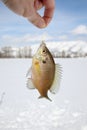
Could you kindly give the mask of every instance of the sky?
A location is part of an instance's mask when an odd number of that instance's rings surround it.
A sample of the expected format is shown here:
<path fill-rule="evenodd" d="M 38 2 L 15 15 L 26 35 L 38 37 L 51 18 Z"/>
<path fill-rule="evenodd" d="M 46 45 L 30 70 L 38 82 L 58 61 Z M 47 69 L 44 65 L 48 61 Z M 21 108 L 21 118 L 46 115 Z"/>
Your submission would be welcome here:
<path fill-rule="evenodd" d="M 44 29 L 40 29 L 32 25 L 27 19 L 20 16 L 14 13 L 10 10 L 1 2 L 0 3 L 0 47 L 5 46 L 14 46 L 12 47 L 26 46 L 37 43 L 39 43 L 43 40 L 45 40 L 45 42 L 68 42 L 72 43 L 72 41 L 80 41 L 87 42 L 87 0 L 55 0 L 56 6 L 54 16 L 50 24 Z M 43 13 L 43 9 L 39 11 L 42 16 Z"/>

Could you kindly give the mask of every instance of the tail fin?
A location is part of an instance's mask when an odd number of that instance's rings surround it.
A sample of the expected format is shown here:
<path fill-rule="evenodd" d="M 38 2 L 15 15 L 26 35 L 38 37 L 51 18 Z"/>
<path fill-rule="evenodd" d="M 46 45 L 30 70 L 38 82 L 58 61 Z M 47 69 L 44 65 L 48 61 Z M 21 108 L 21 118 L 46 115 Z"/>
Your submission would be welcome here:
<path fill-rule="evenodd" d="M 52 102 L 52 101 L 48 96 L 44 97 L 43 96 L 39 96 L 38 99 L 45 98 Z"/>

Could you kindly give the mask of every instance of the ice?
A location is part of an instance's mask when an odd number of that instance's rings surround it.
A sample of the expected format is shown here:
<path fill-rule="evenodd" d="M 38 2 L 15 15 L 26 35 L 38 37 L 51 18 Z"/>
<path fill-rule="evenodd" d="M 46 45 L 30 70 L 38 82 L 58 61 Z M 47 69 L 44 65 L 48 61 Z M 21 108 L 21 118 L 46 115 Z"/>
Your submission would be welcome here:
<path fill-rule="evenodd" d="M 44 99 L 38 99 L 39 95 L 39 93 L 35 90 L 29 90 L 26 86 L 26 75 L 27 71 L 31 66 L 31 59 L 0 59 L 0 102 L 1 100 L 0 109 L 0 130 L 8 130 L 12 129 L 17 130 L 21 129 L 22 130 L 74 130 L 87 130 L 87 100 L 86 102 L 87 96 L 87 60 L 86 58 L 84 59 L 55 59 L 56 63 L 62 64 L 61 65 L 63 69 L 63 76 L 61 82 L 61 86 L 59 91 L 56 95 L 49 93 L 48 93 L 50 98 L 52 99 L 52 102 L 43 98 Z"/>

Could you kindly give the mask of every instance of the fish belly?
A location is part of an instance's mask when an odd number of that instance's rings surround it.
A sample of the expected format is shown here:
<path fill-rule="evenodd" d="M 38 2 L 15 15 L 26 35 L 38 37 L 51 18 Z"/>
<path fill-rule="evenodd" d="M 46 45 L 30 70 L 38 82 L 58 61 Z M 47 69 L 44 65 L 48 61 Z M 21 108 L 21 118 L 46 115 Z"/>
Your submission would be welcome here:
<path fill-rule="evenodd" d="M 52 84 L 53 80 L 54 76 L 53 78 L 54 75 L 51 73 L 50 72 L 52 71 L 47 71 L 49 72 L 41 72 L 41 74 L 36 73 L 38 72 L 33 73 L 33 77 L 32 75 L 33 78 L 32 79 L 33 83 L 38 91 L 39 91 L 40 95 L 44 97 L 47 97 L 48 90 L 49 90 Z"/>

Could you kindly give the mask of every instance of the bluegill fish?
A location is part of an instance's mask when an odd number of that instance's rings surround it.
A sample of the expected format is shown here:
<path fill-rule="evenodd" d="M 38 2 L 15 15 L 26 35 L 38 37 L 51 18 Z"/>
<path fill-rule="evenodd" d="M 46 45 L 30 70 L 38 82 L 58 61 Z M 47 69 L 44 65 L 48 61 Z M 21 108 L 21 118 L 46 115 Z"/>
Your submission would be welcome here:
<path fill-rule="evenodd" d="M 51 102 L 51 100 L 48 96 L 48 91 L 49 91 L 54 94 L 56 93 L 58 89 L 60 84 L 61 74 L 61 66 L 59 64 L 55 64 L 55 62 L 52 56 L 52 55 L 44 42 L 42 42 L 42 43 L 38 49 L 36 53 L 33 57 L 32 61 L 32 65 L 27 74 L 27 78 L 28 77 L 30 72 L 31 72 L 31 78 L 28 78 L 27 82 L 27 86 L 29 89 L 33 89 L 36 88 L 40 94 L 40 97 L 38 98 L 42 98 L 44 97 L 50 100 Z"/>

